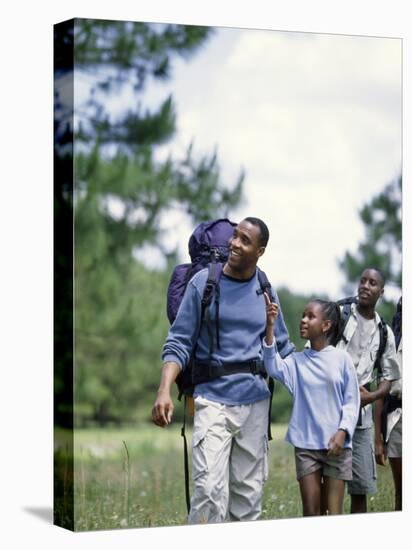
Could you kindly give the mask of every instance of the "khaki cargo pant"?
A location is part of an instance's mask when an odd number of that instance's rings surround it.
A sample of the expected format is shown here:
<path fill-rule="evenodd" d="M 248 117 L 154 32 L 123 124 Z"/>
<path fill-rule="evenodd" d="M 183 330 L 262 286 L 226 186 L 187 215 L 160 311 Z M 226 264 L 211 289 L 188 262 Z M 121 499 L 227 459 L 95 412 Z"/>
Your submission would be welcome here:
<path fill-rule="evenodd" d="M 269 398 L 249 405 L 230 406 L 211 401 L 201 397 L 196 397 L 192 450 L 192 473 L 194 489 L 188 521 L 190 524 L 254 520 L 260 516 L 263 487 L 268 475 L 268 446 L 267 431 Z"/>

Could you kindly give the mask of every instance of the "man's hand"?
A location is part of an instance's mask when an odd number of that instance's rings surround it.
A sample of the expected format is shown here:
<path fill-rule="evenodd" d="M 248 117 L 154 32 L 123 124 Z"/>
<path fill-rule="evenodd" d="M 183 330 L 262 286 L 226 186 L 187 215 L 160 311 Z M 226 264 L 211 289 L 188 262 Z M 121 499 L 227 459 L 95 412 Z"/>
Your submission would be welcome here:
<path fill-rule="evenodd" d="M 381 436 L 378 436 L 375 440 L 375 455 L 376 463 L 383 466 L 386 466 L 387 460 L 387 449 L 385 445 Z"/>
<path fill-rule="evenodd" d="M 328 446 L 329 449 L 327 455 L 330 456 L 338 456 L 341 454 L 344 447 L 344 443 L 347 435 L 345 431 L 340 429 L 335 433 L 329 441 Z"/>
<path fill-rule="evenodd" d="M 164 427 L 170 423 L 172 419 L 174 407 L 173 402 L 170 395 L 170 392 L 166 391 L 159 391 L 157 397 L 152 410 L 152 419 L 155 424 L 161 427 Z"/>
<path fill-rule="evenodd" d="M 385 444 L 382 434 L 382 415 L 384 404 L 384 398 L 382 397 L 375 401 L 374 406 L 374 413 L 375 435 L 375 457 L 377 464 L 384 466 L 386 465 L 387 450 Z"/>
<path fill-rule="evenodd" d="M 155 424 L 161 427 L 164 427 L 171 423 L 174 407 L 171 397 L 171 387 L 180 371 L 179 365 L 175 361 L 171 361 L 164 363 L 162 373 L 161 380 L 158 391 L 156 400 L 152 409 L 152 419 Z"/>
<path fill-rule="evenodd" d="M 363 407 L 373 402 L 374 401 L 374 397 L 372 393 L 367 390 L 364 386 L 360 386 L 360 391 L 361 407 Z"/>
<path fill-rule="evenodd" d="M 379 382 L 378 388 L 374 391 L 370 392 L 364 386 L 360 386 L 360 390 L 361 406 L 363 407 L 366 405 L 373 403 L 378 400 L 384 397 L 389 391 L 391 387 L 391 381 L 384 379 Z"/>

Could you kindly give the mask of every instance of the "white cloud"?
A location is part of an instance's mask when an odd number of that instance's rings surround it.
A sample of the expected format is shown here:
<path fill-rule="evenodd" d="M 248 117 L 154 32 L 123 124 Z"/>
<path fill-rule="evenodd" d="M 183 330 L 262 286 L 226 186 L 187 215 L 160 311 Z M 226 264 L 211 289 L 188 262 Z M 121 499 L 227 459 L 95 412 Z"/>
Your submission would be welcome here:
<path fill-rule="evenodd" d="M 170 153 L 181 158 L 194 138 L 194 154 L 210 153 L 217 147 L 224 182 L 234 183 L 241 169 L 246 171 L 245 192 L 246 204 L 232 215 L 237 220 L 247 215 L 256 215 L 267 221 L 272 233 L 270 244 L 262 262 L 275 284 L 285 284 L 295 291 L 339 294 L 344 280 L 336 264 L 347 249 L 355 250 L 364 232 L 358 216 L 358 209 L 399 173 L 401 164 L 401 41 L 397 39 L 287 32 L 226 29 L 218 30 L 202 50 L 188 61 L 177 61 L 171 82 L 149 88 L 143 104 L 155 106 L 171 92 L 177 107 L 177 133 L 172 143 L 157 150 L 158 157 L 163 158 Z M 187 260 L 187 240 L 192 229 L 185 215 L 175 212 L 173 225 L 165 233 L 165 246 L 169 249 L 179 242 L 183 260 Z"/>
<path fill-rule="evenodd" d="M 401 70 L 400 41 L 393 39 L 260 31 L 223 29 L 213 38 L 200 55 L 175 73 L 174 87 L 178 110 L 178 142 L 182 145 L 194 136 L 202 151 L 210 150 L 217 144 L 224 178 L 233 180 L 242 166 L 247 170 L 245 193 L 248 204 L 237 213 L 238 218 L 251 213 L 268 221 L 273 234 L 264 262 L 276 283 L 285 284 L 298 291 L 326 291 L 334 295 L 338 294 L 343 280 L 337 268 L 337 258 L 341 258 L 346 249 L 354 250 L 364 231 L 357 215 L 360 207 L 397 175 L 401 164 Z"/>

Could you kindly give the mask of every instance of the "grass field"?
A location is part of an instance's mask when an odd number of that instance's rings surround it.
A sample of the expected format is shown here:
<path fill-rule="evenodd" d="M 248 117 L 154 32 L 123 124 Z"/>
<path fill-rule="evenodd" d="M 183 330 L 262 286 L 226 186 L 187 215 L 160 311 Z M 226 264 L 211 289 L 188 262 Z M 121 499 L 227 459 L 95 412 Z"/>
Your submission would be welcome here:
<path fill-rule="evenodd" d="M 176 424 L 163 429 L 147 424 L 135 429 L 105 430 L 76 430 L 74 438 L 74 476 L 73 497 L 57 499 L 55 515 L 65 524 L 64 517 L 70 517 L 70 506 L 74 501 L 74 527 L 75 531 L 114 529 L 186 524 L 186 507 L 184 493 L 183 441 L 180 435 L 180 426 Z M 293 448 L 283 441 L 286 425 L 273 425 L 272 430 L 273 440 L 270 444 L 269 459 L 269 477 L 264 490 L 262 519 L 290 518 L 302 516 L 298 484 L 295 478 Z M 394 495 L 390 467 L 378 467 L 378 493 L 368 498 L 368 512 L 393 510 Z M 63 455 L 60 449 L 60 459 L 62 471 L 67 470 L 67 460 L 65 467 Z M 349 498 L 345 495 L 344 512 L 349 512 Z M 190 441 L 191 432 L 189 428 L 188 433 Z"/>

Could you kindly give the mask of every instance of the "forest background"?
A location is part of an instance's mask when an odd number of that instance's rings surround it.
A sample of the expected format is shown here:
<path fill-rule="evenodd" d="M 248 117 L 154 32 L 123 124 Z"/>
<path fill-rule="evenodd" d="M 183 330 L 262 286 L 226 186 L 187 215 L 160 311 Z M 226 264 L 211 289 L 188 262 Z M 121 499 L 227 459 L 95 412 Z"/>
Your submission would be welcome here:
<path fill-rule="evenodd" d="M 61 174 L 74 157 L 75 182 L 59 181 L 55 189 L 55 220 L 58 229 L 74 219 L 74 289 L 65 276 L 70 262 L 65 245 L 55 252 L 56 280 L 62 302 L 55 314 L 56 350 L 67 349 L 67 335 L 74 326 L 75 354 L 57 355 L 55 366 L 55 423 L 61 426 L 71 425 L 70 390 L 75 389 L 74 426 L 118 426 L 149 421 L 160 373 L 162 346 L 169 326 L 166 315 L 166 292 L 171 272 L 176 264 L 185 261 L 178 246 L 172 249 L 165 246 L 166 235 L 161 222 L 165 216 L 181 212 L 194 228 L 200 221 L 225 216 L 238 221 L 240 207 L 249 201 L 244 192 L 248 169 L 241 169 L 233 181 L 223 181 L 221 165 L 225 163 L 215 151 L 198 153 L 193 143 L 188 143 L 184 156 L 161 158 L 156 151 L 176 137 L 179 117 L 172 95 L 149 109 L 144 105 L 154 82 L 172 80 L 174 61 L 180 56 L 188 61 L 213 40 L 214 29 L 207 27 L 88 20 L 77 19 L 72 33 L 69 28 L 60 28 L 58 40 L 70 40 L 74 45 L 75 74 L 64 61 L 55 75 L 55 163 L 56 173 Z M 401 213 L 401 174 L 394 174 L 392 180 L 382 183 L 382 189 L 359 208 L 359 215 L 364 225 L 364 237 L 342 256 L 339 265 L 345 280 L 341 296 L 353 288 L 363 268 L 370 265 L 381 268 L 388 275 L 388 281 L 400 294 L 402 234 Z M 301 311 L 312 294 L 295 292 L 284 285 L 277 289 L 292 341 L 302 348 L 297 329 Z M 291 399 L 278 384 L 273 404 L 273 419 L 284 423 L 289 416 Z M 125 87 L 133 89 L 134 101 L 115 115 L 109 109 L 109 98 L 120 94 Z M 75 83 L 85 75 L 89 81 L 85 91 L 76 98 L 73 125 L 71 107 L 73 75 Z M 139 253 L 149 246 L 163 256 L 161 268 L 150 266 Z M 378 309 L 389 322 L 392 318 L 396 304 L 394 299 L 383 299 Z M 74 389 L 65 384 L 65 374 L 75 360 Z M 71 297 L 74 290 L 74 318 Z M 69 148 L 74 135 L 74 150 Z M 322 297 L 339 298 L 324 293 Z M 177 407 L 177 419 L 182 408 Z"/>

